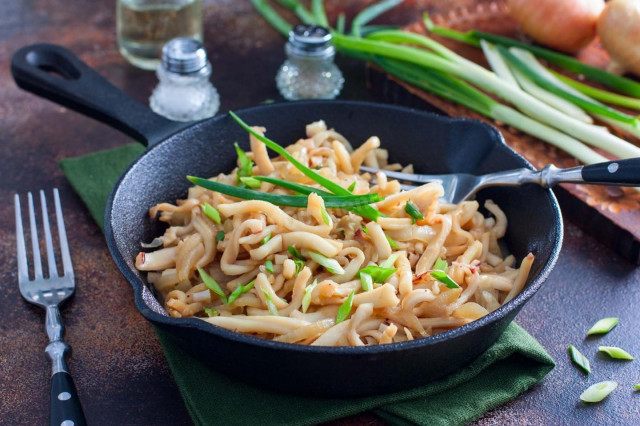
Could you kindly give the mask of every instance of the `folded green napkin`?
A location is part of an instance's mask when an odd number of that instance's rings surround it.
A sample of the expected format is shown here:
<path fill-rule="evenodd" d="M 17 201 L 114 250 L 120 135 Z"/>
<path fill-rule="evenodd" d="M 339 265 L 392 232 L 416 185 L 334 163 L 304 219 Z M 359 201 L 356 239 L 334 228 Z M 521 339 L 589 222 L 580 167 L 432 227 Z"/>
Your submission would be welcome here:
<path fill-rule="evenodd" d="M 348 399 L 328 398 L 313 398 L 275 392 L 254 387 L 216 372 L 181 350 L 169 334 L 159 329 L 155 329 L 188 410 L 197 425 L 223 424 L 298 425 L 315 424 L 370 410 L 391 424 L 451 425 L 468 423 L 488 411 L 514 398 L 540 381 L 555 365 L 553 360 L 533 337 L 513 322 L 494 345 L 471 364 L 450 376 L 414 389 L 380 396 Z M 102 227 L 106 199 L 121 173 L 145 149 L 140 144 L 132 144 L 78 158 L 61 160 L 60 166 L 71 184 L 86 204 L 97 223 Z"/>

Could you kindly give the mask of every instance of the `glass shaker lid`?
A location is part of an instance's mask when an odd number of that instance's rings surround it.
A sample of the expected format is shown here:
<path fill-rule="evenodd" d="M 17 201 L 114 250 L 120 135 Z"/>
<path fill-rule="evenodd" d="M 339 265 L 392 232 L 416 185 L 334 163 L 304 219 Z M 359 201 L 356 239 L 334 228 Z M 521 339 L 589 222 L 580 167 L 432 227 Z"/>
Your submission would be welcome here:
<path fill-rule="evenodd" d="M 196 73 L 207 66 L 207 54 L 202 43 L 194 39 L 186 38 L 174 38 L 166 43 L 163 47 L 162 52 L 162 66 L 168 71 L 181 74 L 187 74 Z"/>
<path fill-rule="evenodd" d="M 315 25 L 307 25 L 301 24 L 295 26 L 290 32 L 287 47 L 291 53 L 304 56 L 325 56 L 335 54 L 335 49 L 331 43 L 332 35 L 326 28 Z"/>

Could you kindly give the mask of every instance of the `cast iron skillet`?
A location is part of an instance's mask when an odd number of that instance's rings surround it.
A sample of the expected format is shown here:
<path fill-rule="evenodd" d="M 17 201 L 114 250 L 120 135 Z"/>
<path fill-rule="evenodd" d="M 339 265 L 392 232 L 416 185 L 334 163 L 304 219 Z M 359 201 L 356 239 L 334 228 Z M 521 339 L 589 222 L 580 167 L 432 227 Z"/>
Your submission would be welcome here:
<path fill-rule="evenodd" d="M 145 318 L 173 336 L 180 346 L 215 369 L 253 384 L 299 394 L 330 396 L 357 396 L 379 394 L 422 385 L 465 366 L 491 345 L 547 278 L 558 256 L 563 232 L 559 207 L 551 191 L 533 185 L 521 188 L 491 188 L 478 193 L 479 201 L 491 198 L 505 210 L 510 222 L 505 241 L 519 262 L 529 251 L 536 256 L 528 284 L 521 294 L 505 306 L 477 321 L 445 333 L 408 342 L 370 347 L 311 347 L 267 341 L 216 327 L 197 319 L 173 319 L 165 314 L 141 275 L 133 266 L 141 243 L 150 241 L 162 232 L 161 225 L 148 217 L 148 208 L 159 202 L 171 202 L 185 196 L 189 183 L 185 178 L 187 174 L 206 177 L 231 170 L 235 165 L 234 140 L 248 150 L 248 135 L 226 115 L 190 124 L 172 122 L 155 114 L 114 87 L 65 49 L 52 45 L 40 44 L 26 47 L 13 54 L 12 74 L 20 87 L 102 121 L 147 144 L 149 149 L 130 166 L 112 191 L 105 214 L 105 233 L 108 246 L 118 267 L 133 287 L 136 306 Z M 248 124 L 265 126 L 271 138 L 284 144 L 291 143 L 304 134 L 304 125 L 322 119 L 357 145 L 371 135 L 378 135 L 395 163 L 414 163 L 416 172 L 448 172 L 485 173 L 520 167 L 531 167 L 524 159 L 508 148 L 497 130 L 479 121 L 454 119 L 393 106 L 360 102 L 319 101 L 275 104 L 236 111 Z"/>

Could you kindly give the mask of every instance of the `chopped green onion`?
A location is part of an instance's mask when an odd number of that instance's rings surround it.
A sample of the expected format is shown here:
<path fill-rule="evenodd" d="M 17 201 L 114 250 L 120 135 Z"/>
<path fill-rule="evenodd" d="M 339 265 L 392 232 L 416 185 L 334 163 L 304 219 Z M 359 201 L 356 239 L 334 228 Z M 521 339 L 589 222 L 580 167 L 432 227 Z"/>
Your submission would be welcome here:
<path fill-rule="evenodd" d="M 219 314 L 219 312 L 215 309 L 205 307 L 204 310 L 204 311 L 209 317 L 218 316 Z"/>
<path fill-rule="evenodd" d="M 331 224 L 331 220 L 325 207 L 326 206 L 322 206 L 321 209 L 321 215 L 324 223 L 328 226 Z"/>
<path fill-rule="evenodd" d="M 312 292 L 318 283 L 316 278 L 312 284 L 311 284 L 306 287 L 304 291 L 304 295 L 302 301 L 302 309 L 303 313 L 306 313 L 310 304 Z"/>
<path fill-rule="evenodd" d="M 274 272 L 274 266 L 272 261 L 271 260 L 267 260 L 265 263 L 265 270 L 270 273 L 273 274 Z"/>
<path fill-rule="evenodd" d="M 443 271 L 432 271 L 430 274 L 431 276 L 451 289 L 461 287 Z"/>
<path fill-rule="evenodd" d="M 221 232 L 220 230 L 216 236 L 216 241 L 219 242 L 223 241 L 225 237 L 225 232 L 221 230 Z"/>
<path fill-rule="evenodd" d="M 227 299 L 226 295 L 216 280 L 211 277 L 205 270 L 198 266 L 197 269 L 203 282 L 208 289 L 218 295 L 224 303 L 227 303 Z"/>
<path fill-rule="evenodd" d="M 411 216 L 412 218 L 412 223 L 416 223 L 416 222 L 419 218 L 420 220 L 424 219 L 424 215 L 420 212 L 417 206 L 409 200 L 406 203 L 405 208 L 405 212 Z"/>
<path fill-rule="evenodd" d="M 599 351 L 608 354 L 611 358 L 618 359 L 628 360 L 632 360 L 635 358 L 624 350 L 618 347 L 608 346 L 599 346 Z"/>
<path fill-rule="evenodd" d="M 291 256 L 297 259 L 304 260 L 305 260 L 300 251 L 297 250 L 294 246 L 290 245 L 289 247 L 288 245 L 288 251 Z"/>
<path fill-rule="evenodd" d="M 388 257 L 386 260 L 380 263 L 379 266 L 383 268 L 393 268 L 394 265 L 399 256 L 399 253 L 394 253 Z"/>
<path fill-rule="evenodd" d="M 253 177 L 239 177 L 240 181 L 247 187 L 255 189 L 255 188 L 259 188 L 261 184 L 261 182 Z"/>
<path fill-rule="evenodd" d="M 619 323 L 619 319 L 614 317 L 604 318 L 598 321 L 587 331 L 587 335 L 602 334 L 608 333 L 610 331 Z"/>
<path fill-rule="evenodd" d="M 448 266 L 448 265 L 447 261 L 440 258 L 438 258 L 434 264 L 432 268 L 433 270 L 440 271 L 445 271 Z"/>
<path fill-rule="evenodd" d="M 210 190 L 241 199 L 250 200 L 259 200 L 282 206 L 301 207 L 307 207 L 308 197 L 301 195 L 287 195 L 267 193 L 224 184 L 206 179 L 187 175 L 187 179 L 194 184 Z M 352 208 L 366 206 L 372 202 L 370 198 L 359 198 L 359 196 L 352 194 L 348 196 L 323 196 L 326 208 Z M 378 197 L 377 194 L 367 194 L 367 196 L 373 195 L 374 199 Z"/>
<path fill-rule="evenodd" d="M 248 177 L 252 176 L 252 172 L 254 163 L 253 162 L 239 146 L 235 141 L 234 146 L 238 157 L 238 161 L 239 165 L 237 172 L 238 183 L 241 183 L 241 177 Z"/>
<path fill-rule="evenodd" d="M 267 243 L 271 240 L 272 236 L 272 233 L 269 233 L 269 234 L 265 236 L 261 242 L 262 246 L 263 245 Z"/>
<path fill-rule="evenodd" d="M 308 251 L 309 257 L 314 261 L 322 266 L 331 273 L 335 275 L 340 275 L 345 273 L 344 269 L 340 265 L 337 260 L 329 258 L 319 253 L 312 251 Z"/>
<path fill-rule="evenodd" d="M 587 358 L 576 348 L 572 345 L 569 345 L 569 350 L 571 358 L 574 363 L 588 374 L 592 373 L 590 369 L 590 364 Z"/>
<path fill-rule="evenodd" d="M 604 381 L 592 385 L 588 388 L 580 395 L 580 399 L 585 402 L 593 403 L 602 401 L 606 397 L 614 390 L 615 390 L 618 384 L 614 381 Z"/>
<path fill-rule="evenodd" d="M 201 204 L 201 208 L 204 214 L 215 223 L 220 224 L 221 222 L 221 217 L 219 211 L 208 203 L 204 202 L 205 203 Z"/>
<path fill-rule="evenodd" d="M 398 248 L 399 246 L 397 242 L 392 239 L 385 233 L 385 237 L 388 242 L 389 243 L 391 248 Z"/>
<path fill-rule="evenodd" d="M 634 387 L 636 390 L 640 390 L 640 384 L 635 384 Z"/>
<path fill-rule="evenodd" d="M 274 316 L 279 316 L 279 314 L 274 302 L 272 298 L 270 293 L 264 289 L 262 289 L 263 294 L 265 297 L 267 307 L 270 314 Z"/>
<path fill-rule="evenodd" d="M 373 289 L 373 280 L 371 276 L 369 274 L 361 272 L 360 274 L 361 284 L 363 291 L 369 291 Z"/>
<path fill-rule="evenodd" d="M 228 299 L 228 304 L 230 304 L 234 302 L 238 297 L 247 292 L 253 288 L 255 284 L 255 280 L 254 280 L 249 283 L 245 285 L 244 286 L 240 285 L 231 293 Z"/>
<path fill-rule="evenodd" d="M 349 192 L 353 192 L 354 188 L 355 189 L 357 182 L 355 181 L 353 182 L 351 182 L 353 183 L 349 185 L 348 190 Z"/>
<path fill-rule="evenodd" d="M 379 266 L 371 265 L 366 267 L 359 270 L 357 274 L 359 277 L 363 273 L 370 275 L 375 283 L 383 283 L 392 275 L 397 271 L 397 269 L 391 268 L 386 268 Z"/>
<path fill-rule="evenodd" d="M 355 290 L 352 290 L 347 298 L 340 306 L 338 310 L 335 323 L 337 324 L 343 321 L 347 318 L 351 311 L 352 307 L 354 294 Z"/>
<path fill-rule="evenodd" d="M 295 274 L 296 276 L 301 272 L 305 265 L 305 260 L 297 259 L 293 259 L 293 261 L 295 265 L 296 270 Z"/>

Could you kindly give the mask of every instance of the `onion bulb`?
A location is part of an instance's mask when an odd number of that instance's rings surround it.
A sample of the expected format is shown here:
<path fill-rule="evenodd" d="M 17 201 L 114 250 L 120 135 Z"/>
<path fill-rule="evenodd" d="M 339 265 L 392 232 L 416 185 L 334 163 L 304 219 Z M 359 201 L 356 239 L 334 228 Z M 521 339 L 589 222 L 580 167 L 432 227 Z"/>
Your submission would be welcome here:
<path fill-rule="evenodd" d="M 510 15 L 520 27 L 524 33 L 537 42 L 552 48 L 569 53 L 575 53 L 588 44 L 595 37 L 598 18 L 604 7 L 604 0 L 507 0 Z"/>
<path fill-rule="evenodd" d="M 601 15 L 597 25 L 597 31 L 603 46 L 612 58 L 607 70 L 617 74 L 621 74 L 627 71 L 640 76 L 640 0 L 611 0 L 607 5 Z"/>

